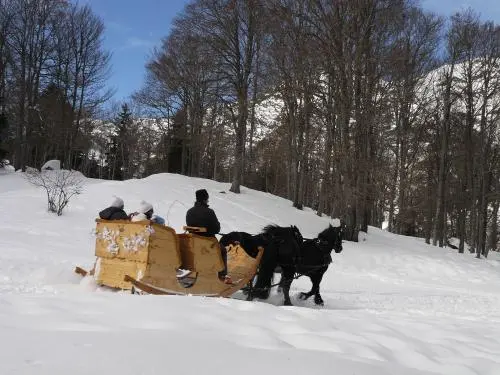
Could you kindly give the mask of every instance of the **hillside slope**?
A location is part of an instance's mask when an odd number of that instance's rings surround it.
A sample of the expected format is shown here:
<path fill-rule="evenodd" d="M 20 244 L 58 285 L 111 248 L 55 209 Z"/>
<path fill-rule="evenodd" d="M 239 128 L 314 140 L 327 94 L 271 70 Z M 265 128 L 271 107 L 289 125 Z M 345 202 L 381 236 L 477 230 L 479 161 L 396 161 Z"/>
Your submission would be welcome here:
<path fill-rule="evenodd" d="M 167 218 L 171 226 L 179 231 L 183 224 L 186 210 L 193 202 L 195 189 L 206 188 L 210 194 L 210 202 L 222 224 L 222 232 L 240 230 L 257 233 L 265 224 L 298 225 L 305 237 L 313 237 L 328 225 L 330 219 L 317 217 L 311 210 L 297 211 L 287 200 L 245 188 L 239 196 L 228 192 L 229 184 L 169 174 L 155 175 L 142 180 L 116 181 L 86 180 L 85 192 L 72 201 L 62 218 L 47 214 L 42 192 L 28 185 L 21 174 L 0 175 L 0 334 L 4 339 L 0 345 L 0 374 L 104 373 L 111 374 L 156 374 L 170 372 L 180 374 L 234 372 L 241 374 L 269 373 L 288 374 L 310 373 L 317 374 L 415 374 L 492 375 L 500 373 L 500 259 L 496 253 L 488 260 L 476 260 L 470 255 L 429 246 L 418 239 L 394 235 L 372 227 L 361 243 L 344 242 L 344 252 L 337 254 L 322 283 L 322 294 L 326 304 L 323 308 L 295 299 L 296 293 L 310 289 L 310 282 L 302 277 L 292 285 L 294 307 L 280 307 L 281 297 L 273 293 L 269 301 L 245 302 L 240 294 L 231 299 L 160 296 L 136 296 L 99 290 L 90 280 L 82 279 L 72 273 L 75 264 L 90 267 L 93 262 L 94 241 L 93 232 L 96 213 L 110 202 L 114 193 L 125 199 L 127 211 L 135 210 L 142 198 L 152 202 L 157 213 Z"/>

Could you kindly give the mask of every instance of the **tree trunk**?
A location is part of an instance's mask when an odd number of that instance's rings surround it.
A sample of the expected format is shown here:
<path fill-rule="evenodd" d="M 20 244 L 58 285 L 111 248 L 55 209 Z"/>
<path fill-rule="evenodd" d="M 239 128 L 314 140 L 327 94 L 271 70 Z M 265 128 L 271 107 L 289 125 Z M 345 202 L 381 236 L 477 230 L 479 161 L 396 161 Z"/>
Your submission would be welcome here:
<path fill-rule="evenodd" d="M 498 199 L 493 202 L 492 207 L 492 212 L 490 228 L 489 235 L 488 248 L 487 246 L 488 251 L 497 251 L 498 237 L 498 215 L 500 203 Z"/>
<path fill-rule="evenodd" d="M 464 253 L 464 247 L 466 236 L 466 210 L 462 207 L 459 211 L 458 224 L 457 222 L 458 230 L 459 244 L 458 251 L 460 253 Z"/>
<path fill-rule="evenodd" d="M 248 100 L 247 96 L 248 88 L 244 87 L 241 91 L 238 103 L 238 116 L 236 132 L 236 140 L 233 170 L 233 179 L 230 191 L 234 193 L 240 193 L 240 186 L 243 182 L 243 178 L 245 154 L 246 130 L 248 115 Z"/>
<path fill-rule="evenodd" d="M 451 117 L 451 92 L 454 70 L 454 63 L 452 62 L 449 73 L 446 74 L 445 79 L 445 91 L 443 101 L 444 113 L 441 130 L 441 143 L 439 159 L 439 165 L 437 197 L 436 211 L 433 230 L 433 245 L 436 246 L 439 242 L 439 246 L 443 247 L 443 240 L 445 229 L 445 195 L 447 178 L 447 167 L 448 151 L 449 133 Z"/>

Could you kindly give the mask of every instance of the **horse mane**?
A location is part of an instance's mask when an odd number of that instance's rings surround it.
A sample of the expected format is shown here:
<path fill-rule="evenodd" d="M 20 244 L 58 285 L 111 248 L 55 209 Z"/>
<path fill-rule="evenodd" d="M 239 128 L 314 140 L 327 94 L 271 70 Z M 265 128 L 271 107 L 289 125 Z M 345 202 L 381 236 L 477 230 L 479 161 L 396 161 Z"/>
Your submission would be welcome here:
<path fill-rule="evenodd" d="M 283 229 L 287 229 L 274 224 L 269 224 L 263 228 L 263 233 L 268 234 L 275 233 L 273 232 L 280 231 L 280 233 Z"/>
<path fill-rule="evenodd" d="M 329 226 L 328 227 L 318 234 L 317 238 L 320 239 L 328 239 L 329 236 L 333 228 L 335 227 Z"/>
<path fill-rule="evenodd" d="M 285 227 L 279 226 L 275 224 L 269 224 L 263 228 L 262 233 L 269 235 L 290 235 L 295 237 L 295 233 L 301 234 L 299 235 L 302 236 L 299 229 L 294 225 Z"/>

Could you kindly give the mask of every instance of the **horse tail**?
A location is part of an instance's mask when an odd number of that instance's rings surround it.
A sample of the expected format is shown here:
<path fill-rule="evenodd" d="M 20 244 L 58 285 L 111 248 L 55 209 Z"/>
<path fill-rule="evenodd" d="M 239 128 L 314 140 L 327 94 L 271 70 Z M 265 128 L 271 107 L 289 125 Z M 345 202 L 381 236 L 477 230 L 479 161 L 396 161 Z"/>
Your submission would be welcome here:
<path fill-rule="evenodd" d="M 273 278 L 275 269 L 277 265 L 276 250 L 273 246 L 268 246 L 264 251 L 259 268 L 256 282 L 253 293 L 255 297 L 263 299 L 267 299 L 270 294 L 270 288 Z"/>
<path fill-rule="evenodd" d="M 230 237 L 229 239 L 229 234 L 225 234 L 220 238 L 219 243 L 225 247 L 229 245 L 231 242 Z"/>

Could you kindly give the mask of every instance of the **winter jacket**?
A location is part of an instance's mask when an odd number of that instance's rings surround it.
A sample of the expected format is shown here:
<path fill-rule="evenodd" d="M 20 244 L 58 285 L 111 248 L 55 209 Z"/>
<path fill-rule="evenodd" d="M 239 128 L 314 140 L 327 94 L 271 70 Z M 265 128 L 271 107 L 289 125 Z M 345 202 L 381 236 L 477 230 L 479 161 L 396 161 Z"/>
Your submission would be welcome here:
<path fill-rule="evenodd" d="M 147 220 L 151 220 L 151 222 L 161 225 L 165 225 L 165 219 L 162 218 L 162 217 L 155 215 L 153 215 L 151 219 L 148 219 L 146 215 L 142 213 L 138 213 L 138 214 L 132 216 L 131 221 L 134 222 Z"/>
<path fill-rule="evenodd" d="M 99 216 L 101 219 L 108 220 L 127 220 L 129 219 L 126 213 L 123 209 L 111 206 L 99 212 Z"/>
<path fill-rule="evenodd" d="M 187 226 L 202 227 L 207 229 L 207 233 L 197 233 L 203 236 L 212 237 L 220 231 L 220 224 L 217 218 L 215 213 L 206 203 L 200 202 L 195 202 L 195 205 L 187 211 L 186 218 L 186 222 Z"/>
<path fill-rule="evenodd" d="M 165 225 L 166 222 L 164 218 L 163 218 L 159 216 L 155 215 L 152 217 L 152 221 L 157 224 L 161 225 Z"/>
<path fill-rule="evenodd" d="M 134 222 L 143 221 L 148 220 L 148 219 L 145 214 L 141 213 L 137 213 L 139 214 L 136 214 L 131 217 L 131 221 Z"/>

